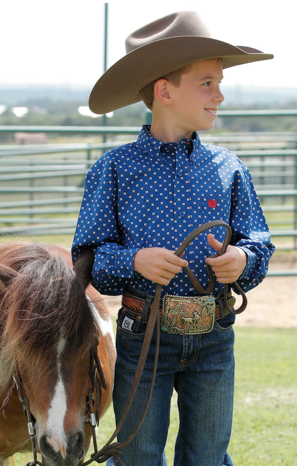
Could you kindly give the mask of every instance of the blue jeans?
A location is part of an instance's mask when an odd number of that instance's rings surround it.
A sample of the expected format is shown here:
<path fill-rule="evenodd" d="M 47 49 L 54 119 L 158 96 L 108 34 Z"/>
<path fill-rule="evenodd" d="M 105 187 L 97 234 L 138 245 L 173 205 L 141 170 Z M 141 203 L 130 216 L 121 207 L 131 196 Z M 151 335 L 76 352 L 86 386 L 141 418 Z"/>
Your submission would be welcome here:
<path fill-rule="evenodd" d="M 151 402 L 147 416 L 139 432 L 130 444 L 124 449 L 121 458 L 127 466 L 167 466 L 164 450 L 170 421 L 170 405 L 173 388 L 178 393 L 179 429 L 175 445 L 174 466 L 233 466 L 233 462 L 227 450 L 231 434 L 233 410 L 234 382 L 234 315 L 228 315 L 223 319 L 215 322 L 214 328 L 210 333 L 197 335 L 173 335 L 161 331 L 160 349 L 157 373 Z M 129 393 L 137 365 L 147 323 L 142 321 L 138 328 L 132 332 L 118 326 L 116 340 L 117 354 L 115 380 L 113 399 L 116 422 L 118 423 Z M 153 366 L 156 340 L 155 330 L 144 371 L 133 405 L 124 425 L 118 436 L 119 443 L 125 441 L 135 428 L 143 412 L 148 394 Z M 117 322 L 122 322 L 124 310 L 120 308 Z M 106 462 L 107 466 L 113 466 L 114 461 L 112 457 Z"/>

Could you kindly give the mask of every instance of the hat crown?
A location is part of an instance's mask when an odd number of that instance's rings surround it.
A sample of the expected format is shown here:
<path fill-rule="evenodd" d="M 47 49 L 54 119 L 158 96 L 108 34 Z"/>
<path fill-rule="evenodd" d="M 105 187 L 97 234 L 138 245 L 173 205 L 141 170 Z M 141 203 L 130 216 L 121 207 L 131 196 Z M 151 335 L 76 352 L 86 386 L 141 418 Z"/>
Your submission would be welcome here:
<path fill-rule="evenodd" d="M 198 13 L 194 11 L 183 11 L 179 12 L 176 12 L 150 23 L 135 31 L 126 38 L 125 45 L 127 54 L 140 47 L 155 41 L 174 37 L 187 36 L 192 36 L 212 38 L 212 36 Z"/>

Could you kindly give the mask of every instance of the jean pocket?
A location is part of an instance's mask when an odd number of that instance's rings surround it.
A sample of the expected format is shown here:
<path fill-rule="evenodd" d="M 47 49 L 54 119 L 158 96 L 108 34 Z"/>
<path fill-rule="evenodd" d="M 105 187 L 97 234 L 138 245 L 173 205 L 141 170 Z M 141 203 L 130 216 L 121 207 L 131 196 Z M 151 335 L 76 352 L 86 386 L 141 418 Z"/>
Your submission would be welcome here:
<path fill-rule="evenodd" d="M 234 322 L 222 322 L 219 324 L 216 320 L 213 327 L 218 331 L 222 333 L 224 333 L 228 332 L 232 330 L 234 325 Z"/>
<path fill-rule="evenodd" d="M 147 323 L 144 323 L 141 318 L 141 314 L 136 313 L 122 306 L 118 312 L 117 327 L 117 331 L 122 335 L 132 338 L 136 338 L 143 339 L 146 331 Z"/>

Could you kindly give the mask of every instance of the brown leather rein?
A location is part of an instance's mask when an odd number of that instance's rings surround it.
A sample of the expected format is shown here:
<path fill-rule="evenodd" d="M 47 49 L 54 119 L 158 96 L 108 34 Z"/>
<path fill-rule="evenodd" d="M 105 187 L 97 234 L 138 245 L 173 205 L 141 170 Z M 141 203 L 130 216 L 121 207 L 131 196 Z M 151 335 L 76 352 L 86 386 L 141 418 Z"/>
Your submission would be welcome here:
<path fill-rule="evenodd" d="M 141 351 L 135 375 L 127 401 L 120 420 L 114 432 L 110 438 L 100 451 L 95 452 L 88 461 L 84 462 L 82 466 L 86 466 L 94 461 L 101 463 L 106 461 L 109 457 L 113 456 L 115 465 L 117 459 L 122 466 L 124 464 L 119 456 L 124 448 L 131 442 L 138 432 L 146 416 L 149 406 L 151 398 L 156 374 L 160 342 L 159 306 L 161 297 L 162 285 L 156 284 L 156 291 Z M 121 443 L 117 442 L 111 443 L 118 434 L 122 427 L 131 408 L 137 390 L 147 357 L 153 333 L 156 326 L 156 347 L 152 377 L 147 402 L 142 416 L 137 426 L 125 442 Z M 221 220 L 217 220 L 202 225 L 196 229 L 186 238 L 178 249 L 174 254 L 180 257 L 192 241 L 199 235 L 207 230 L 215 227 L 222 226 L 226 228 L 226 232 L 221 252 L 221 255 L 225 253 L 230 242 L 232 234 L 230 226 Z M 213 291 L 215 284 L 215 277 L 209 265 L 206 265 L 209 281 L 205 291 L 191 270 L 188 266 L 185 269 L 188 277 L 195 290 L 199 293 L 205 295 L 209 294 Z M 228 303 L 227 294 L 228 296 L 228 284 L 224 284 L 224 304 L 230 313 L 237 314 L 241 313 L 246 309 L 247 303 L 246 295 L 238 284 L 235 281 L 233 284 L 242 296 L 242 305 L 236 310 L 230 309 Z M 217 253 L 210 256 L 212 258 L 220 256 Z"/>
<path fill-rule="evenodd" d="M 87 397 L 87 412 L 91 416 L 84 421 L 91 425 L 94 448 L 94 452 L 89 460 L 79 465 L 86 466 L 94 461 L 101 463 L 105 462 L 109 457 L 113 456 L 115 465 L 117 460 L 120 464 L 124 466 L 124 464 L 120 458 L 123 449 L 131 442 L 138 432 L 146 416 L 151 399 L 157 368 L 160 340 L 159 306 L 161 297 L 162 285 L 156 283 L 156 291 L 146 331 L 138 364 L 132 386 L 123 412 L 120 420 L 113 434 L 103 447 L 98 452 L 97 445 L 95 427 L 99 425 L 99 414 L 102 388 L 107 389 L 106 383 L 97 352 L 97 346 L 94 345 L 91 349 L 90 358 L 90 373 L 91 385 Z M 156 347 L 152 377 L 148 397 L 144 411 L 140 421 L 138 425 L 125 442 L 121 443 L 117 442 L 111 443 L 118 434 L 122 427 L 130 410 L 137 391 L 147 357 L 154 329 L 156 327 Z M 180 257 L 192 241 L 199 235 L 207 230 L 215 227 L 222 226 L 226 228 L 226 232 L 221 252 L 221 255 L 225 253 L 230 242 L 232 234 L 230 226 L 226 223 L 220 220 L 215 220 L 202 225 L 194 230 L 183 242 L 174 254 Z M 20 400 L 24 405 L 24 410 L 28 420 L 28 428 L 32 443 L 34 461 L 30 463 L 26 466 L 41 465 L 37 460 L 35 437 L 35 431 L 31 413 L 29 407 L 29 400 L 21 393 L 24 391 L 18 369 L 13 379 L 18 390 Z M 205 291 L 189 267 L 184 267 L 190 281 L 196 291 L 201 294 L 206 295 L 211 294 L 215 285 L 215 277 L 210 266 L 206 264 L 209 281 Z M 236 281 L 232 283 L 242 297 L 242 305 L 236 310 L 230 309 L 228 303 L 227 297 L 229 284 L 224 284 L 224 304 L 230 313 L 238 314 L 244 311 L 247 305 L 247 299 L 245 294 Z M 96 413 L 94 413 L 94 396 L 93 394 L 96 389 Z M 217 253 L 210 256 L 211 258 L 218 257 Z M 1 409 L 5 407 L 8 401 Z"/>

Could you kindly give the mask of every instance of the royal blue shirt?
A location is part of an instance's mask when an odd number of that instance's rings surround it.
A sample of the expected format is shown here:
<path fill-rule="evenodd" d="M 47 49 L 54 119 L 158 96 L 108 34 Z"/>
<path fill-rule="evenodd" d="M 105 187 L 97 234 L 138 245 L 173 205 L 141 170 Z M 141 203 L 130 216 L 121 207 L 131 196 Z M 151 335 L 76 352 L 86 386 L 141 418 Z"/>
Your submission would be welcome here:
<path fill-rule="evenodd" d="M 247 265 L 237 282 L 245 292 L 258 285 L 266 277 L 269 260 L 275 248 L 270 240 L 271 236 L 247 166 L 233 153 L 227 149 L 209 144 L 202 144 L 197 132 L 193 132 L 192 139 L 183 138 L 177 143 L 164 143 L 154 138 L 150 133 L 150 125 L 143 125 L 137 140 L 106 152 L 92 167 L 86 175 L 84 193 L 72 248 L 72 256 L 74 264 L 84 247 L 89 245 L 93 248 L 95 259 L 92 273 L 93 283 L 100 293 L 107 295 L 121 295 L 128 281 L 134 288 L 151 295 L 155 295 L 156 285 L 134 270 L 134 255 L 140 248 L 163 247 L 169 250 L 176 251 L 184 239 L 197 227 L 212 220 L 223 220 L 232 227 L 232 238 L 230 244 L 241 248 L 247 253 Z M 188 247 L 183 257 L 205 289 L 208 281 L 204 259 L 217 251 L 208 245 L 207 234 L 211 232 L 222 243 L 225 236 L 225 227 L 216 227 L 196 238 Z M 162 290 L 162 298 L 165 294 L 184 295 L 197 295 L 183 268 Z M 216 282 L 214 295 L 222 289 L 224 285 Z"/>

